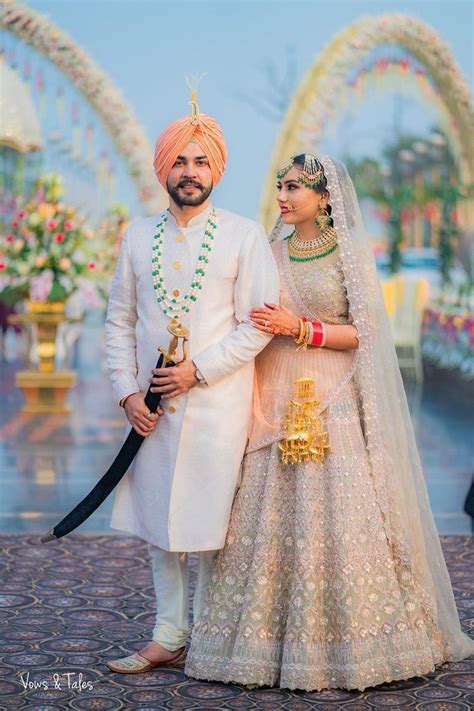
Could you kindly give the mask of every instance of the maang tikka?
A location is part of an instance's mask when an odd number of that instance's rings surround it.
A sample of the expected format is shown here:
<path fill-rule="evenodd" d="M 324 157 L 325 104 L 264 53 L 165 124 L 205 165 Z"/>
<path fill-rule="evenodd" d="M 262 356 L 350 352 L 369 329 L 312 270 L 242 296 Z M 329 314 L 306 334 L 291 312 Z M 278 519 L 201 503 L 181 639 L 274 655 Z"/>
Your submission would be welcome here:
<path fill-rule="evenodd" d="M 322 168 L 316 157 L 313 154 L 305 153 L 303 166 L 296 181 L 311 189 L 313 189 L 322 183 L 324 177 L 324 173 Z M 289 161 L 277 174 L 277 179 L 282 180 L 293 167 L 296 156 L 292 156 Z"/>

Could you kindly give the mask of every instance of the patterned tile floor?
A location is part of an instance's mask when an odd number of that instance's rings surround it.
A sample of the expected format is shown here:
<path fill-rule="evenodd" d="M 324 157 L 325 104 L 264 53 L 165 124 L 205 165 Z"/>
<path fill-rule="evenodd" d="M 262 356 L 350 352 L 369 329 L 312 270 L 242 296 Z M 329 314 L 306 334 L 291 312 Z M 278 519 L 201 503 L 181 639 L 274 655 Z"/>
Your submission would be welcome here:
<path fill-rule="evenodd" d="M 320 693 L 292 692 L 276 689 L 245 690 L 242 686 L 200 682 L 184 677 L 183 666 L 164 668 L 140 675 L 121 675 L 110 672 L 103 662 L 132 650 L 138 650 L 149 637 L 154 619 L 154 597 L 150 567 L 144 543 L 136 538 L 107 535 L 92 536 L 75 534 L 55 544 L 41 545 L 35 535 L 0 535 L 1 566 L 4 572 L 0 586 L 0 710 L 27 709 L 31 711 L 54 711 L 66 709 L 137 709 L 290 709 L 294 711 L 346 709 L 352 711 L 391 709 L 425 709 L 431 711 L 456 711 L 474 708 L 474 658 L 445 666 L 427 676 L 385 685 L 362 692 L 331 691 Z M 463 626 L 474 633 L 474 547 L 469 537 L 453 536 L 442 539 Z M 195 560 L 191 557 L 191 587 L 195 577 Z"/>

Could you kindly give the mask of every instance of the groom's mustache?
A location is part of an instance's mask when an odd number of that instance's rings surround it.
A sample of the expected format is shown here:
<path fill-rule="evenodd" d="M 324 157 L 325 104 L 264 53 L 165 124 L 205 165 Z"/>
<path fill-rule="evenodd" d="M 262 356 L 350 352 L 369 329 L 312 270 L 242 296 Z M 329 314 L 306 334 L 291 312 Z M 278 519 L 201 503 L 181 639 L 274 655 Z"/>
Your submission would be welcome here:
<path fill-rule="evenodd" d="M 204 186 L 200 183 L 196 181 L 188 180 L 186 181 L 182 181 L 178 183 L 177 187 L 182 187 L 191 186 L 191 185 L 199 188 L 203 190 Z"/>

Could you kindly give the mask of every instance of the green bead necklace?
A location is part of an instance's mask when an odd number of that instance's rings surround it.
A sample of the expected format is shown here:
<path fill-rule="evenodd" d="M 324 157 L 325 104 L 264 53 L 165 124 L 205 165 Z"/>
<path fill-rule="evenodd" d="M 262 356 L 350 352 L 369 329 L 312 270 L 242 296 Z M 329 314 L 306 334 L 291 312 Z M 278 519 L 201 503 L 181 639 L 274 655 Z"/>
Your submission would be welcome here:
<path fill-rule="evenodd" d="M 289 260 L 297 262 L 307 262 L 316 260 L 327 256 L 334 252 L 337 247 L 337 238 L 336 231 L 332 228 L 327 228 L 326 232 L 330 230 L 328 243 L 333 242 L 328 247 L 328 248 L 321 251 L 317 249 L 313 252 L 305 256 L 303 250 L 295 250 L 296 253 L 291 253 L 293 248 L 290 241 L 288 242 L 289 250 L 288 249 Z M 285 239 L 288 241 L 296 235 L 296 230 Z"/>
<path fill-rule="evenodd" d="M 190 288 L 187 293 L 180 298 L 170 296 L 165 284 L 163 265 L 163 250 L 164 234 L 168 216 L 165 211 L 157 225 L 157 231 L 153 238 L 152 257 L 152 270 L 153 284 L 157 300 L 165 315 L 171 319 L 178 320 L 190 312 L 192 305 L 196 302 L 205 277 L 217 225 L 217 217 L 214 208 L 208 217 L 197 265 Z"/>

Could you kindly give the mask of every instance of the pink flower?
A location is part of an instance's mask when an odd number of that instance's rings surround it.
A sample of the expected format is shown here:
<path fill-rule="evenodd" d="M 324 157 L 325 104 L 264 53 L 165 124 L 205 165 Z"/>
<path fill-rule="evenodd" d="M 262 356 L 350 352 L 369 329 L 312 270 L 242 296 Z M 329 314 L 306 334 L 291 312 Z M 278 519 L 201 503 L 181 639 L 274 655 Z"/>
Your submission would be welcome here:
<path fill-rule="evenodd" d="M 6 260 L 1 260 L 0 258 L 0 272 L 6 270 L 7 266 L 7 264 Z"/>
<path fill-rule="evenodd" d="M 18 225 L 18 221 L 17 220 L 13 220 L 11 224 L 12 228 L 15 229 L 16 229 Z"/>
<path fill-rule="evenodd" d="M 53 274 L 51 270 L 45 270 L 39 276 L 31 278 L 29 298 L 33 301 L 46 302 L 52 286 L 53 280 Z"/>
<path fill-rule="evenodd" d="M 10 234 L 5 237 L 5 241 L 8 243 L 13 243 L 15 239 L 15 236 Z"/>
<path fill-rule="evenodd" d="M 19 212 L 17 216 L 18 220 L 23 220 L 26 216 L 26 211 L 23 210 Z"/>
<path fill-rule="evenodd" d="M 74 229 L 74 223 L 70 220 L 66 220 L 64 223 L 64 228 L 66 231 L 70 231 Z"/>
<path fill-rule="evenodd" d="M 87 264 L 89 270 L 94 271 L 97 269 L 97 264 L 93 261 L 92 260 L 88 262 L 88 266 Z"/>
<path fill-rule="evenodd" d="M 62 243 L 65 241 L 65 237 L 64 234 L 65 233 L 59 232 L 54 235 L 54 240 L 58 243 Z"/>
<path fill-rule="evenodd" d="M 57 225 L 57 221 L 53 219 L 47 221 L 47 229 L 52 231 L 53 230 L 55 229 Z"/>
<path fill-rule="evenodd" d="M 71 266 L 71 261 L 68 257 L 64 257 L 59 260 L 59 264 L 60 268 L 64 271 L 67 271 Z"/>

